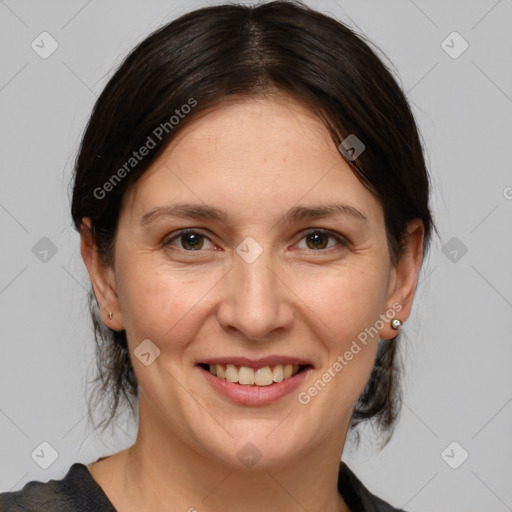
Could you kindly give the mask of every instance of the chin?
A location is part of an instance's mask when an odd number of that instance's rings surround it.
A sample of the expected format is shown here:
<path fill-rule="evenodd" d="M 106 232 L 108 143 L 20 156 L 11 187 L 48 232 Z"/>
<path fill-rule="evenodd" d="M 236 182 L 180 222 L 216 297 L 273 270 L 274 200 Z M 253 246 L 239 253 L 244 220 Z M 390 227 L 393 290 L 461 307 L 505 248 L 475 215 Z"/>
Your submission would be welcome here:
<path fill-rule="evenodd" d="M 279 415 L 279 420 L 264 420 L 258 419 L 246 420 L 223 425 L 227 431 L 220 427 L 217 428 L 217 435 L 214 435 L 211 429 L 196 434 L 196 439 L 201 439 L 204 450 L 233 469 L 239 470 L 243 469 L 266 470 L 281 468 L 300 458 L 304 449 L 310 444 L 305 437 L 306 429 L 294 425 L 286 417 L 289 411 Z"/>

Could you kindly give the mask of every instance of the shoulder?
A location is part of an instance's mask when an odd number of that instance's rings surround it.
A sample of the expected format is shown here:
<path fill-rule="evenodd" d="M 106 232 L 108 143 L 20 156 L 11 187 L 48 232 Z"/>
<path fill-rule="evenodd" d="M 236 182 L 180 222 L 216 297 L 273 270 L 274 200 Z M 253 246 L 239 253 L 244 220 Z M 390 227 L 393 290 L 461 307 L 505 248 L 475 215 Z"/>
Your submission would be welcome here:
<path fill-rule="evenodd" d="M 371 493 L 343 461 L 339 466 L 338 489 L 350 509 L 354 511 L 369 512 L 405 512 L 404 510 L 395 508 L 388 503 Z"/>
<path fill-rule="evenodd" d="M 75 463 L 70 468 L 67 474 L 61 480 L 51 480 L 47 482 L 33 481 L 26 483 L 22 489 L 14 492 L 0 493 L 0 512 L 107 512 L 116 512 L 99 486 L 95 483 L 86 466 L 80 463 Z"/>

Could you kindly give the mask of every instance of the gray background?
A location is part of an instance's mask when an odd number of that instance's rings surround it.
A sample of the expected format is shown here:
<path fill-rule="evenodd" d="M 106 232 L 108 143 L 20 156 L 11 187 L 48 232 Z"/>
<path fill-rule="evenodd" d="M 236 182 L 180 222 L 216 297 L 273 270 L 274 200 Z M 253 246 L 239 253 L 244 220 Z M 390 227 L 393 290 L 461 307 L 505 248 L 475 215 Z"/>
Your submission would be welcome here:
<path fill-rule="evenodd" d="M 512 139 L 512 0 L 451 1 L 402 0 L 390 1 L 311 1 L 307 3 L 365 32 L 393 61 L 423 133 L 433 179 L 433 205 L 440 234 L 423 269 L 413 316 L 405 327 L 405 397 L 401 420 L 391 443 L 379 454 L 368 431 L 357 451 L 347 446 L 343 458 L 374 493 L 409 511 L 512 511 L 512 346 L 510 334 L 512 330 L 512 181 L 510 148 Z M 0 491 L 18 490 L 29 481 L 63 477 L 73 462 L 87 463 L 130 445 L 135 438 L 135 424 L 127 423 L 113 436 L 95 434 L 87 423 L 85 403 L 86 384 L 93 376 L 93 342 L 85 298 L 89 282 L 79 251 L 79 235 L 70 227 L 69 181 L 78 143 L 95 99 L 113 70 L 132 47 L 158 25 L 206 2 L 164 1 L 0 1 L 0 103 L 1 177 L 0 198 L 1 246 L 0 311 L 2 331 L 0 366 Z M 45 30 L 58 42 L 58 49 L 45 60 L 30 47 Z M 59 456 L 46 470 L 34 452 L 51 457 L 51 449 L 39 443 L 48 442 Z M 455 30 L 470 44 L 465 53 L 453 58 L 463 47 L 462 39 L 445 38 Z M 464 449 L 470 456 L 455 470 L 462 460 Z"/>

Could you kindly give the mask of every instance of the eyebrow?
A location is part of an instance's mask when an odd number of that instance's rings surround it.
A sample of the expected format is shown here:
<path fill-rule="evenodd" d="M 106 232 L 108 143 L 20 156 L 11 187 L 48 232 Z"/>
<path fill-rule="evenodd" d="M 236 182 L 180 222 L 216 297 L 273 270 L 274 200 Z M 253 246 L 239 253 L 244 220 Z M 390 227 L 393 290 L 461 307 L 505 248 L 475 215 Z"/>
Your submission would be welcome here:
<path fill-rule="evenodd" d="M 227 224 L 228 219 L 228 215 L 226 211 L 217 209 L 208 205 L 192 203 L 178 203 L 178 204 L 156 207 L 145 213 L 140 220 L 140 225 L 144 226 L 161 218 L 170 217 L 179 218 L 206 219 L 220 221 Z M 292 208 L 283 216 L 282 221 L 289 224 L 299 221 L 319 219 L 341 215 L 348 216 L 360 221 L 367 221 L 367 217 L 360 211 L 354 207 L 343 203 L 337 203 L 333 204 L 312 206 L 296 206 Z"/>

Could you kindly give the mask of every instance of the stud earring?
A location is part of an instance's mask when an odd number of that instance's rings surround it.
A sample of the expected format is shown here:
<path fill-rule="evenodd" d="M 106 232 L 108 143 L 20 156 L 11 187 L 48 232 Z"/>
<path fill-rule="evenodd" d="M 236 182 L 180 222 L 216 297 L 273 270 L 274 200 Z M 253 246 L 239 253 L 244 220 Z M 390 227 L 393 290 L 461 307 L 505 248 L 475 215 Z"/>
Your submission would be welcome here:
<path fill-rule="evenodd" d="M 391 327 L 395 330 L 399 330 L 402 326 L 402 324 L 401 320 L 397 319 L 393 319 L 391 323 Z"/>
<path fill-rule="evenodd" d="M 108 312 L 107 315 L 107 317 L 110 321 L 113 317 L 113 313 L 112 312 Z"/>

